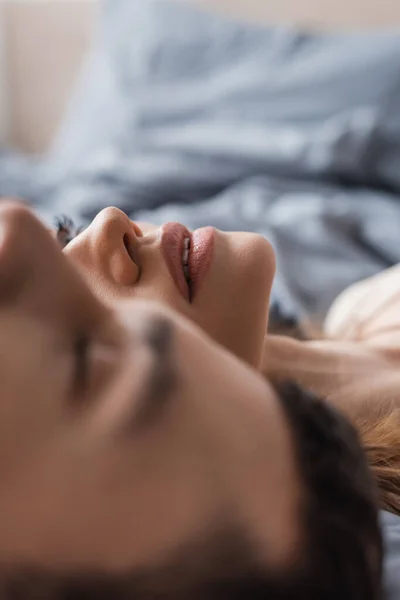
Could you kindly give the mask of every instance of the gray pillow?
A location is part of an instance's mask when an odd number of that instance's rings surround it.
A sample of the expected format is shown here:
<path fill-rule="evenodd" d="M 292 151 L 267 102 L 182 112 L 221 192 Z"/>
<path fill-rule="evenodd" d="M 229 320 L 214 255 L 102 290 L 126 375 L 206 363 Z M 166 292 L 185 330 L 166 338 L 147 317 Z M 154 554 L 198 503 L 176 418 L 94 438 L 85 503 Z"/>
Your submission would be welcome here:
<path fill-rule="evenodd" d="M 70 109 L 56 141 L 53 154 L 62 172 L 84 168 L 94 154 L 120 156 L 135 163 L 139 172 L 144 158 L 145 170 L 151 162 L 155 171 L 164 158 L 171 163 L 171 156 L 186 156 L 189 172 L 196 171 L 196 164 L 207 159 L 219 167 L 221 189 L 231 178 L 260 174 L 318 178 L 400 189 L 400 37 L 399 33 L 309 33 L 289 27 L 260 27 L 209 13 L 189 5 L 165 0 L 105 0 L 96 41 L 83 73 Z"/>

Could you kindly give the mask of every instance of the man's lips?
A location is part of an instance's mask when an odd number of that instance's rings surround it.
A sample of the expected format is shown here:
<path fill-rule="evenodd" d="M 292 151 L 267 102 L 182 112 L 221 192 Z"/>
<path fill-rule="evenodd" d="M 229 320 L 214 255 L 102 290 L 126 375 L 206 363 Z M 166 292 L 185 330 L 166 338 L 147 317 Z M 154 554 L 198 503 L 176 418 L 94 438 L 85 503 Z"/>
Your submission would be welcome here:
<path fill-rule="evenodd" d="M 202 228 L 195 231 L 191 234 L 187 228 L 178 223 L 167 223 L 162 227 L 161 234 L 161 251 L 171 276 L 182 295 L 188 302 L 192 302 L 196 296 L 205 277 L 212 260 L 214 243 L 214 229 L 211 227 Z M 189 284 L 184 275 L 182 258 L 184 249 L 185 239 L 189 238 L 190 242 L 188 264 Z"/>

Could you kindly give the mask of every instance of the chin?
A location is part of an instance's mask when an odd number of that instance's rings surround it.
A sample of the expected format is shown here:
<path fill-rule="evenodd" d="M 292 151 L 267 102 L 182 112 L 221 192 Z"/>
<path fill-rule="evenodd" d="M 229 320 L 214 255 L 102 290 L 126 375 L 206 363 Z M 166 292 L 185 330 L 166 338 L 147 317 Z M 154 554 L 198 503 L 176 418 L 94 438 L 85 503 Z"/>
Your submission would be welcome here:
<path fill-rule="evenodd" d="M 269 300 L 276 267 L 275 253 L 269 241 L 259 235 L 248 233 L 223 233 L 222 243 L 218 248 L 218 254 L 214 269 L 211 275 L 208 290 L 204 290 L 204 308 L 199 325 L 220 344 L 238 357 L 254 367 L 260 366 L 263 349 L 264 339 L 268 324 Z"/>

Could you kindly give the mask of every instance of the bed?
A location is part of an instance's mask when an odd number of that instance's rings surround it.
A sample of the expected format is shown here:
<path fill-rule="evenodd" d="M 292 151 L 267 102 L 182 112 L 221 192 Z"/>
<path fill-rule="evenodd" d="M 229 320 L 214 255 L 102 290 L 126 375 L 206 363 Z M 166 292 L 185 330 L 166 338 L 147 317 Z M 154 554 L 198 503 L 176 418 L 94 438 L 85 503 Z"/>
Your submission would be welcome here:
<path fill-rule="evenodd" d="M 333 298 L 348 285 L 400 261 L 400 7 L 397 1 L 365 2 L 360 16 L 357 2 L 343 2 L 342 12 L 337 2 L 311 0 L 303 3 L 283 2 L 232 2 L 217 0 L 215 14 L 209 10 L 211 2 L 174 2 L 166 0 L 104 0 L 99 20 L 95 17 L 99 6 L 85 3 L 87 32 L 71 56 L 65 36 L 55 37 L 71 78 L 78 68 L 80 73 L 60 127 L 57 123 L 70 90 L 53 98 L 50 124 L 34 103 L 36 128 L 30 129 L 29 103 L 17 103 L 25 119 L 17 137 L 20 147 L 47 151 L 43 157 L 34 159 L 11 151 L 0 153 L 0 193 L 28 197 L 45 222 L 65 211 L 85 226 L 103 206 L 118 205 L 133 218 L 160 223 L 175 219 L 193 228 L 209 223 L 227 230 L 244 229 L 258 231 L 271 239 L 278 253 L 278 274 L 272 296 L 289 312 L 322 318 Z M 388 600 L 400 597 L 400 519 L 382 512 L 386 543 L 386 590 Z M 34 81 L 19 80 L 25 98 L 34 96 Z M 97 25 L 88 55 L 81 61 L 94 21 Z M 19 13 L 9 13 L 17 32 L 24 5 Z M 52 28 L 59 18 L 43 2 L 41 10 L 50 10 Z M 51 65 L 47 64 L 47 85 L 51 79 Z M 19 65 L 30 57 L 19 55 Z"/>

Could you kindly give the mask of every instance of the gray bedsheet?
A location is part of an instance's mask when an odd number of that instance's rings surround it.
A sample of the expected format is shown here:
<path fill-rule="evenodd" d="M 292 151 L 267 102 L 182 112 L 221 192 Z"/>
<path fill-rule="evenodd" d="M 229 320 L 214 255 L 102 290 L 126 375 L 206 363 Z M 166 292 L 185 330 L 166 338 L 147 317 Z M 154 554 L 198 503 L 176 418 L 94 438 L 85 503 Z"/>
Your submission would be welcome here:
<path fill-rule="evenodd" d="M 265 175 L 246 177 L 227 183 L 216 195 L 204 193 L 203 199 L 188 196 L 174 202 L 169 196 L 165 203 L 162 187 L 168 189 L 167 172 L 157 184 L 157 193 L 151 193 L 155 181 L 149 176 L 149 191 L 142 182 L 140 193 L 128 192 L 129 187 L 126 181 L 122 190 L 117 175 L 111 176 L 96 174 L 81 176 L 57 193 L 43 193 L 43 201 L 40 196 L 40 182 L 36 181 L 34 175 L 41 168 L 18 161 L 13 157 L 14 181 L 9 181 L 11 158 L 7 162 L 6 174 L 1 175 L 4 164 L 0 159 L 0 181 L 7 194 L 30 198 L 42 218 L 50 224 L 55 214 L 68 213 L 79 223 L 87 224 L 98 211 L 109 205 L 119 206 L 133 218 L 160 224 L 172 220 L 179 221 L 192 228 L 210 224 L 225 230 L 246 230 L 259 232 L 271 240 L 277 252 L 278 268 L 273 297 L 279 298 L 288 312 L 299 312 L 319 317 L 323 315 L 336 295 L 349 284 L 400 261 L 400 200 L 399 196 L 364 188 L 349 188 L 326 183 L 281 178 Z M 129 181 L 129 166 L 113 157 L 116 174 L 126 169 Z M 24 171 L 22 177 L 16 177 L 17 164 Z M 207 168 L 203 164 L 205 180 Z M 182 169 L 182 180 L 187 173 Z"/>
<path fill-rule="evenodd" d="M 400 198 L 395 195 L 364 188 L 350 188 L 326 183 L 282 178 L 264 175 L 246 177 L 224 184 L 216 195 L 204 193 L 204 199 L 195 198 L 190 194 L 174 202 L 170 197 L 164 202 L 163 187 L 168 190 L 168 173 L 155 184 L 149 174 L 148 190 L 143 182 L 138 193 L 132 180 L 132 193 L 127 182 L 134 174 L 130 173 L 129 166 L 113 157 L 116 174 L 102 177 L 95 167 L 91 175 L 80 176 L 56 193 L 41 188 L 40 181 L 46 183 L 46 177 L 40 178 L 40 165 L 27 165 L 25 161 L 18 161 L 8 158 L 6 172 L 2 173 L 5 162 L 0 160 L 0 184 L 7 194 L 30 198 L 38 213 L 47 223 L 51 223 L 55 215 L 66 212 L 79 223 L 87 224 L 98 211 L 109 205 L 119 206 L 133 218 L 160 224 L 173 220 L 179 221 L 192 228 L 210 224 L 225 230 L 246 230 L 259 232 L 271 240 L 277 252 L 278 267 L 273 296 L 282 302 L 286 311 L 322 317 L 336 295 L 349 284 L 400 261 Z M 125 168 L 127 176 L 122 190 L 117 178 Z M 188 172 L 182 167 L 182 188 Z M 13 166 L 13 182 L 9 178 L 11 162 Z M 22 176 L 16 176 L 19 168 L 23 169 Z M 207 170 L 203 164 L 205 180 Z"/>
<path fill-rule="evenodd" d="M 334 297 L 349 284 L 400 261 L 400 59 L 400 36 L 396 32 L 363 34 L 343 33 L 328 35 L 299 32 L 292 28 L 262 28 L 244 24 L 166 0 L 105 0 L 97 38 L 83 71 L 71 106 L 51 153 L 43 162 L 30 163 L 21 157 L 0 154 L 0 192 L 30 198 L 41 216 L 49 222 L 57 212 L 68 213 L 85 226 L 103 206 L 117 205 L 133 217 L 159 223 L 177 219 L 192 228 L 207 224 L 230 230 L 255 230 L 270 238 L 278 253 L 278 274 L 274 290 L 287 307 L 322 317 Z"/>
<path fill-rule="evenodd" d="M 386 600 L 399 600 L 400 596 L 400 518 L 388 512 L 382 512 L 381 521 L 383 527 L 385 551 L 385 596 Z"/>

